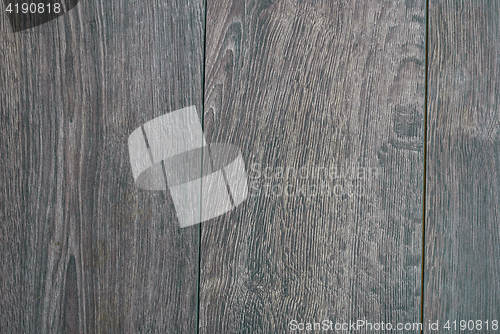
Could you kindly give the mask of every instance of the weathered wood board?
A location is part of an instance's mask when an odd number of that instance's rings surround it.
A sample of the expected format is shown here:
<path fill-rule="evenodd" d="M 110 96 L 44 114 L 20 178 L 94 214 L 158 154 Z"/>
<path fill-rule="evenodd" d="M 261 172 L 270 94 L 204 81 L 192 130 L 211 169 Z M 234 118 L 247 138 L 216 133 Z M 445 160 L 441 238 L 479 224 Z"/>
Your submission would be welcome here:
<path fill-rule="evenodd" d="M 282 333 L 291 329 L 290 321 L 311 322 L 327 319 L 343 322 L 360 319 L 376 322 L 419 322 L 420 314 L 422 248 L 423 140 L 425 68 L 425 1 L 287 1 L 208 1 L 207 15 L 205 71 L 205 133 L 211 142 L 227 142 L 240 146 L 246 162 L 251 194 L 246 202 L 231 213 L 202 225 L 200 301 L 200 333 Z M 289 171 L 289 177 L 279 177 L 279 167 Z M 294 168 L 304 167 L 303 174 L 294 173 Z M 355 167 L 353 176 L 345 170 Z M 333 173 L 326 176 L 324 168 Z"/>
<path fill-rule="evenodd" d="M 426 208 L 424 318 L 429 321 L 438 321 L 444 326 L 447 320 L 453 321 L 470 320 L 483 322 L 482 331 L 492 333 L 492 320 L 500 321 L 500 80 L 500 4 L 495 1 L 430 1 L 429 12 L 428 118 Z M 489 331 L 484 321 L 489 321 Z"/>
<path fill-rule="evenodd" d="M 0 16 L 0 333 L 217 333 L 272 333 L 289 331 L 292 323 L 322 321 L 419 322 L 422 305 L 424 324 L 428 321 L 480 320 L 492 326 L 500 311 L 499 191 L 500 187 L 499 91 L 500 63 L 500 4 L 488 1 L 431 1 L 427 19 L 425 1 L 354 0 L 350 1 L 157 1 L 81 1 L 72 11 L 46 24 L 14 34 L 3 11 Z M 194 104 L 200 112 L 205 94 L 203 122 L 207 142 L 231 143 L 240 147 L 247 167 L 249 198 L 233 211 L 199 226 L 180 229 L 169 193 L 143 191 L 134 186 L 127 151 L 127 136 L 143 123 L 165 113 Z M 426 203 L 424 209 L 424 105 L 427 97 Z M 426 18 L 428 22 L 427 79 L 426 83 Z"/>
<path fill-rule="evenodd" d="M 199 227 L 180 229 L 171 200 L 166 193 L 141 191 L 134 186 L 127 149 L 127 135 L 146 121 L 170 111 L 193 104 L 201 110 L 202 88 L 204 6 L 203 1 L 80 1 L 76 8 L 55 20 L 23 32 L 12 34 L 3 7 L 0 17 L 0 113 L 1 117 L 0 146 L 0 333 L 196 333 Z"/>

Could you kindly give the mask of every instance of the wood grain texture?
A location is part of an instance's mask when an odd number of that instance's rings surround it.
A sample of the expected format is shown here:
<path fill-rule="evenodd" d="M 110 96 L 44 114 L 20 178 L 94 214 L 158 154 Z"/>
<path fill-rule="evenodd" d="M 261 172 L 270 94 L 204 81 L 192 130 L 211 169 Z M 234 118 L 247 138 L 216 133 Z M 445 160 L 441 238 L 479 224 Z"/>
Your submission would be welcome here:
<path fill-rule="evenodd" d="M 241 147 L 249 176 L 251 197 L 233 212 L 202 226 L 200 301 L 200 333 L 284 333 L 292 319 L 307 322 L 324 320 L 343 321 L 362 319 L 374 322 L 419 322 L 421 279 L 424 87 L 425 83 L 425 1 L 218 1 L 210 0 L 207 11 L 205 110 L 205 131 L 208 141 L 232 143 Z M 252 186 L 258 173 L 252 170 L 252 164 L 261 164 L 262 168 L 315 166 L 344 168 L 352 166 L 378 168 L 380 175 L 369 180 L 344 176 L 328 182 L 330 186 L 363 186 L 367 191 L 359 196 L 333 196 L 306 194 L 283 196 L 279 189 L 289 184 L 296 187 L 319 185 L 321 179 L 295 177 L 267 180 L 262 177 Z"/>
<path fill-rule="evenodd" d="M 491 1 L 431 1 L 429 12 L 428 139 L 426 221 L 426 245 L 424 318 L 429 320 L 442 322 L 448 320 L 500 320 L 500 235 L 498 226 L 500 221 L 500 3 Z"/>
<path fill-rule="evenodd" d="M 99 1 L 82 1 L 69 14 L 18 35 L 11 32 L 5 12 L 0 14 L 0 95 L 1 135 L 0 194 L 0 333 L 194 333 L 196 329 L 198 248 L 199 233 L 196 227 L 180 230 L 172 203 L 166 193 L 141 191 L 134 187 L 127 149 L 127 136 L 144 122 L 167 112 L 193 104 L 201 108 L 204 6 L 202 1 Z"/>

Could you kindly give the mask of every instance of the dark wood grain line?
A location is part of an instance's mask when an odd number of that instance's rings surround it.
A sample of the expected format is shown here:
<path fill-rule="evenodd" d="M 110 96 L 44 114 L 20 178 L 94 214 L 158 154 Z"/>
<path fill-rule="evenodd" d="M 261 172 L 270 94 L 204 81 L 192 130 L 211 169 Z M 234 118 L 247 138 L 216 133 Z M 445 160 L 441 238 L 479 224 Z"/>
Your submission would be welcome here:
<path fill-rule="evenodd" d="M 80 333 L 79 318 L 79 305 L 78 300 L 77 277 L 75 258 L 74 256 L 70 256 L 66 273 L 65 284 L 65 293 L 64 302 L 62 310 L 64 315 L 63 319 L 62 333 L 69 334 Z"/>
<path fill-rule="evenodd" d="M 429 22 L 428 138 L 426 222 L 426 258 L 424 319 L 442 322 L 449 320 L 490 320 L 497 320 L 500 312 L 500 238 L 498 226 L 500 219 L 500 8 L 499 2 L 481 1 L 430 1 Z"/>
<path fill-rule="evenodd" d="M 341 196 L 266 196 L 263 184 L 306 186 L 316 183 L 317 179 L 260 180 L 260 192 L 229 214 L 203 225 L 201 262 L 200 333 L 265 333 L 288 332 L 290 320 L 307 321 L 365 319 L 369 321 L 419 322 L 421 286 L 422 176 L 425 52 L 425 1 L 334 1 L 322 2 L 278 1 L 209 1 L 207 15 L 205 110 L 205 132 L 209 141 L 233 143 L 241 148 L 251 183 L 257 173 L 251 169 L 253 164 L 261 164 L 263 168 L 314 166 L 345 168 L 351 165 L 376 168 L 381 174 L 370 180 L 354 180 L 354 185 L 365 185 L 366 193 L 356 198 L 345 194 Z M 346 185 L 347 179 L 340 177 L 330 185 Z"/>

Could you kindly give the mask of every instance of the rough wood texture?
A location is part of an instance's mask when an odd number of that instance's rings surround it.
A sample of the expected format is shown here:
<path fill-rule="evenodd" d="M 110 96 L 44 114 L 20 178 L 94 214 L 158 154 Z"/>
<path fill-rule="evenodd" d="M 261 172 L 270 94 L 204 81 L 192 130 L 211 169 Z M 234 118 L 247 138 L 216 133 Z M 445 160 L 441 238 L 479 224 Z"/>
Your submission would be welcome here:
<path fill-rule="evenodd" d="M 202 1 L 97 1 L 81 1 L 76 8 L 60 18 L 25 32 L 12 34 L 4 11 L 0 16 L 0 113 L 2 130 L 0 136 L 0 333 L 196 333 L 198 246 L 198 227 L 180 230 L 167 194 L 141 191 L 134 186 L 127 151 L 127 138 L 131 131 L 146 121 L 172 110 L 193 104 L 201 107 L 202 66 L 204 5 Z"/>
<path fill-rule="evenodd" d="M 423 0 L 279 1 L 208 0 L 206 56 L 203 60 L 204 1 L 183 1 L 85 0 L 66 15 L 41 26 L 13 35 L 3 8 L 0 19 L 0 333 L 196 333 L 198 325 L 201 333 L 279 333 L 287 331 L 291 320 L 313 322 L 328 319 L 341 322 L 363 319 L 373 322 L 418 322 L 421 303 L 422 184 L 425 42 L 425 6 Z M 497 224 L 500 218 L 500 5 L 493 1 L 429 1 L 427 183 L 424 294 L 424 320 L 497 320 L 500 313 L 500 235 Z M 240 147 L 247 165 L 251 196 L 237 210 L 202 225 L 199 325 L 197 320 L 198 227 L 179 229 L 169 193 L 141 191 L 134 187 L 127 152 L 127 137 L 136 127 L 161 114 L 193 104 L 201 111 L 202 67 L 206 69 L 204 128 L 208 142 L 228 142 Z M 255 164 L 265 167 L 325 167 L 320 176 L 256 179 Z M 348 185 L 363 187 L 365 193 L 336 195 L 335 190 L 348 191 Z M 327 176 L 330 167 L 338 168 L 334 182 Z M 346 176 L 351 166 L 368 168 Z M 291 195 L 282 194 L 288 184 Z"/>
<path fill-rule="evenodd" d="M 500 237 L 498 224 L 500 220 L 500 4 L 496 1 L 431 1 L 429 11 L 428 137 L 426 221 L 424 318 L 428 320 L 443 322 L 447 320 L 500 320 Z"/>
<path fill-rule="evenodd" d="M 276 197 L 262 186 L 261 193 L 250 198 L 230 214 L 202 226 L 200 301 L 200 333 L 283 333 L 291 320 L 306 321 L 365 319 L 374 322 L 418 322 L 420 309 L 422 217 L 424 80 L 425 58 L 425 6 L 423 1 L 213 1 L 208 1 L 205 103 L 205 131 L 208 141 L 229 142 L 241 147 L 251 181 L 255 181 L 251 165 L 258 162 L 264 167 L 300 167 L 305 165 L 343 168 L 352 166 L 379 168 L 380 176 L 367 180 L 339 176 L 331 185 L 363 185 L 367 192 L 361 196 L 279 196 L 279 187 L 275 188 Z M 262 184 L 319 186 L 320 181 L 312 177 L 305 179 L 291 177 L 283 180 L 260 180 Z"/>

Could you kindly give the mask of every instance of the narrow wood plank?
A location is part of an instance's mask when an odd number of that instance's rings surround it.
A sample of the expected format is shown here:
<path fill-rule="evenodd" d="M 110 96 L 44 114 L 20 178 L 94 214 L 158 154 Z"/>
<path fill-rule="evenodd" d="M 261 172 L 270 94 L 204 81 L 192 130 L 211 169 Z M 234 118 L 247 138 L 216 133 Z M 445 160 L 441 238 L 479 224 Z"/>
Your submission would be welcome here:
<path fill-rule="evenodd" d="M 200 301 L 200 333 L 284 333 L 291 329 L 290 322 L 319 322 L 323 320 L 346 322 L 362 319 L 372 322 L 418 322 L 420 312 L 423 170 L 423 132 L 425 65 L 425 1 L 406 1 L 218 1 L 208 1 L 207 16 L 205 110 L 205 132 L 210 142 L 230 142 L 241 147 L 246 164 L 251 196 L 233 212 L 202 226 Z M 298 174 L 285 178 L 269 175 L 267 168 L 301 168 L 337 168 L 338 175 L 333 181 L 320 169 L 320 175 L 301 178 Z M 314 185 L 320 189 L 324 181 L 332 192 L 314 195 Z M 346 175 L 346 168 L 356 167 L 354 175 Z M 305 195 L 297 190 L 305 186 Z"/>
<path fill-rule="evenodd" d="M 25 32 L 12 34 L 5 13 L 0 14 L 0 65 L 1 147 L 2 161 L 0 172 L 1 207 L 0 242 L 0 333 L 59 333 L 74 330 L 75 322 L 69 328 L 63 311 L 74 312 L 75 305 L 67 303 L 77 300 L 77 330 L 81 333 L 194 333 L 196 329 L 197 296 L 198 232 L 196 227 L 180 230 L 173 205 L 167 193 L 138 190 L 133 183 L 127 148 L 127 135 L 146 121 L 170 111 L 193 104 L 201 111 L 203 11 L 203 1 L 141 1 L 131 0 L 109 1 L 81 1 L 74 10 L 55 20 Z M 76 272 L 76 298 L 71 297 L 73 287 Z M 74 255 L 74 268 L 67 266 Z"/>
<path fill-rule="evenodd" d="M 483 331 L 491 332 L 491 320 L 500 321 L 500 237 L 498 225 L 500 221 L 500 3 L 491 1 L 431 1 L 429 11 L 428 139 L 426 221 L 426 240 L 424 317 L 429 321 L 438 321 L 443 325 L 448 320 L 481 320 L 490 322 L 489 331 L 483 325 Z"/>
<path fill-rule="evenodd" d="M 18 56 L 21 45 L 19 40 L 12 34 L 4 34 L 10 27 L 7 17 L 2 13 L 0 17 L 0 80 L 1 84 L 0 113 L 0 122 L 2 129 L 0 133 L 0 249 L 1 255 L 0 260 L 0 327 L 2 332 L 11 333 L 23 333 L 23 311 L 24 305 L 22 296 L 24 283 L 24 275 L 26 264 L 24 260 L 28 251 L 25 238 L 19 238 L 20 234 L 30 228 L 26 213 L 22 189 L 25 188 L 26 182 L 22 169 L 27 157 L 21 143 L 26 135 L 26 128 L 20 125 L 27 122 L 27 114 L 13 111 L 20 110 L 23 101 L 19 98 L 22 92 L 22 82 L 18 79 L 20 75 L 20 64 L 21 60 Z"/>

